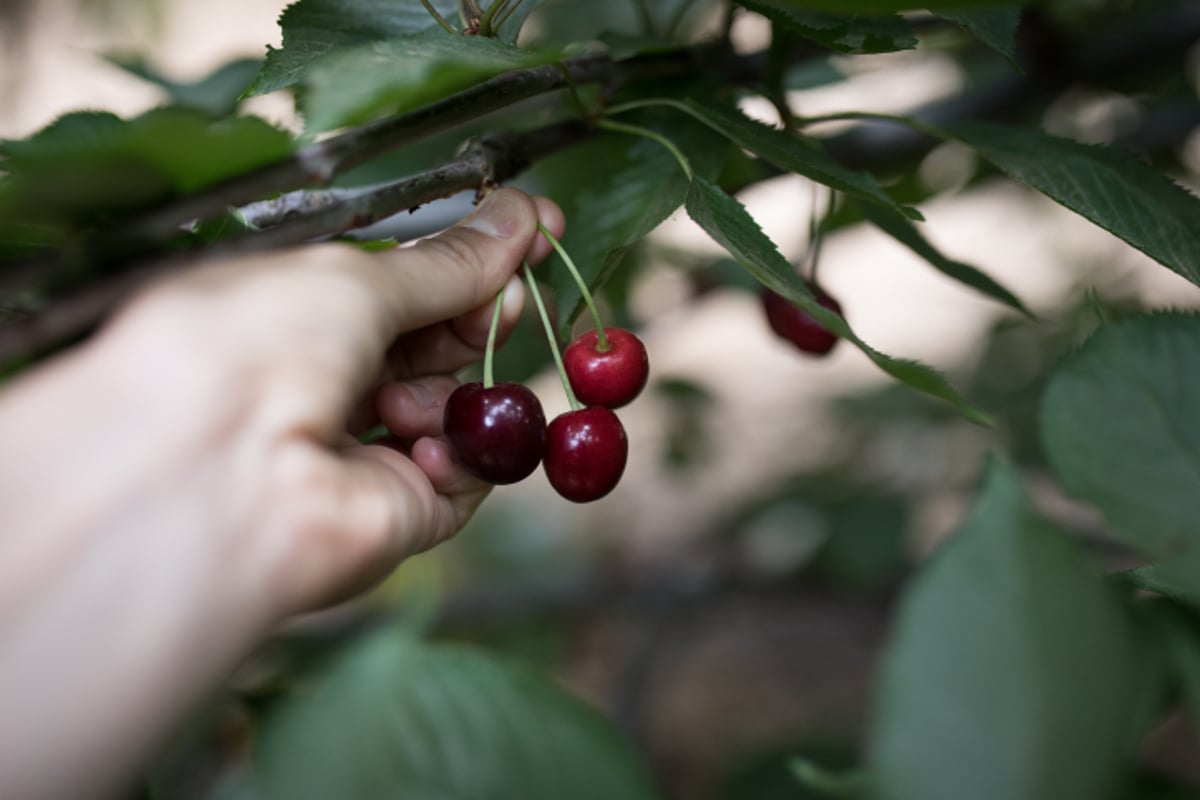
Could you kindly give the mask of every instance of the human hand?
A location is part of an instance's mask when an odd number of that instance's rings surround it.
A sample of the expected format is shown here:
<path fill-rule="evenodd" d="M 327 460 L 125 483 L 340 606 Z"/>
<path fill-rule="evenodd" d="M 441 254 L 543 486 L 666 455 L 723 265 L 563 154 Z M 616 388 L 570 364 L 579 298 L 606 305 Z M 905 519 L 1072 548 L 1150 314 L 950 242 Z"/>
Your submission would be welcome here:
<path fill-rule="evenodd" d="M 565 225 L 560 209 L 548 201 L 503 188 L 492 193 L 464 224 L 407 248 L 377 254 L 332 244 L 202 266 L 163 281 L 134 299 L 93 340 L 27 375 L 0 394 L 0 437 L 7 457 L 0 461 L 0 712 L 22 735 L 21 746 L 0 755 L 0 796 L 78 796 L 70 784 L 21 794 L 47 775 L 91 775 L 90 789 L 126 778 L 174 720 L 279 621 L 290 614 L 326 605 L 370 585 L 407 556 L 444 540 L 459 529 L 490 489 L 460 469 L 440 435 L 443 403 L 456 384 L 450 373 L 481 357 L 495 297 L 525 258 L 536 263 L 551 249 L 535 228 L 539 220 L 558 236 Z M 349 434 L 379 419 L 399 438 L 399 448 L 357 445 Z M 501 328 L 512 326 L 523 296 L 518 283 L 507 290 Z M 74 668 L 83 653 L 90 661 L 82 680 Z"/>
<path fill-rule="evenodd" d="M 195 432 L 212 447 L 228 449 L 228 468 L 238 476 L 239 494 L 253 492 L 252 513 L 237 526 L 240 545 L 281 614 L 319 607 L 361 589 L 392 570 L 399 560 L 444 540 L 461 528 L 491 488 L 460 468 L 442 437 L 442 405 L 457 383 L 450 374 L 482 357 L 496 293 L 508 282 L 501 322 L 503 336 L 520 313 L 524 292 L 515 271 L 524 257 L 536 264 L 550 252 L 549 243 L 535 232 L 538 219 L 559 235 L 565 225 L 560 209 L 549 201 L 502 189 L 492 193 L 464 223 L 414 246 L 376 255 L 333 245 L 195 270 L 146 294 L 117 320 L 102 346 L 117 352 L 157 338 L 160 347 L 178 345 L 156 370 L 158 381 L 177 378 L 204 383 L 190 403 L 207 417 L 194 420 Z M 400 446 L 358 446 L 348 437 L 380 421 L 390 429 Z"/>

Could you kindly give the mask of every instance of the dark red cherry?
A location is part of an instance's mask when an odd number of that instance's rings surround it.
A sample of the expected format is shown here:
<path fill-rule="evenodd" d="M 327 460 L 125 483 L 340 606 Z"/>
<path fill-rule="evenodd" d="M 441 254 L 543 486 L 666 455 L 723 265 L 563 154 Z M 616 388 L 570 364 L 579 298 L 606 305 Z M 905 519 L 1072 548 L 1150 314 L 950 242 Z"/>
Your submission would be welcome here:
<path fill-rule="evenodd" d="M 837 343 L 839 337 L 816 321 L 809 313 L 779 294 L 764 288 L 761 296 L 768 322 L 775 333 L 802 351 L 817 356 L 827 355 Z M 818 286 L 808 282 L 808 287 L 820 305 L 841 315 L 841 305 Z"/>
<path fill-rule="evenodd" d="M 596 406 L 567 412 L 555 418 L 549 425 L 544 465 L 545 472 L 552 486 L 563 497 L 577 503 L 589 502 L 607 495 L 617 484 L 624 470 L 628 453 L 628 441 L 623 427 L 617 416 L 608 408 Z"/>
<path fill-rule="evenodd" d="M 572 388 L 580 402 L 586 405 L 619 408 L 631 402 L 645 387 L 649 374 L 649 364 L 645 346 L 637 336 L 628 330 L 617 328 L 605 328 L 608 350 L 600 351 L 597 331 L 593 329 L 582 334 L 567 347 L 563 355 L 565 369 Z"/>
<path fill-rule="evenodd" d="M 444 430 L 460 462 L 471 474 L 493 484 L 509 484 L 522 480 L 536 469 L 545 452 L 547 428 L 544 413 L 536 395 L 524 385 L 513 383 L 498 383 L 487 389 L 477 381 L 457 387 L 448 399 L 444 413 Z"/>

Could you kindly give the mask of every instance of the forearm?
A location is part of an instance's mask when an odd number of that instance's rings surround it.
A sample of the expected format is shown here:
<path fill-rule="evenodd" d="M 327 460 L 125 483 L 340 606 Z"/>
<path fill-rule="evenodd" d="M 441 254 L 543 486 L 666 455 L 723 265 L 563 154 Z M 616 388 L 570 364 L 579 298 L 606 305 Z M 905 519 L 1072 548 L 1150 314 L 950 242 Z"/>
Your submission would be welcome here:
<path fill-rule="evenodd" d="M 227 487 L 235 472 L 164 406 L 177 387 L 138 393 L 145 381 L 123 380 L 120 371 L 144 369 L 147 361 L 111 358 L 104 342 L 59 362 L 0 396 L 0 646 L 0 715 L 4 728 L 0 750 L 0 798 L 104 796 L 129 780 L 177 718 L 220 678 L 271 622 L 249 601 L 251 574 L 231 554 L 223 553 L 215 530 L 247 518 L 246 509 L 213 507 L 215 498 L 237 497 Z"/>

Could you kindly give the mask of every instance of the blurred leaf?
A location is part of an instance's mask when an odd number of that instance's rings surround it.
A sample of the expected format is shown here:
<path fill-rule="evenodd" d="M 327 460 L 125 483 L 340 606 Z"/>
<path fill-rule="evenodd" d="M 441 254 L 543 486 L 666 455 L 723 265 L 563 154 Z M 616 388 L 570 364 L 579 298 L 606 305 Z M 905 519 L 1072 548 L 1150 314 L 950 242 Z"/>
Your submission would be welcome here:
<path fill-rule="evenodd" d="M 905 533 L 909 522 L 909 509 L 906 501 L 897 497 L 856 493 L 848 498 L 828 506 L 825 511 L 829 524 L 829 534 L 812 561 L 812 570 L 841 587 L 860 590 L 870 590 L 892 585 L 907 571 L 910 563 Z"/>
<path fill-rule="evenodd" d="M 1172 603 L 1163 601 L 1155 601 L 1143 604 L 1142 610 L 1163 645 L 1173 677 L 1182 690 L 1182 694 L 1188 705 L 1193 719 L 1200 719 L 1200 629 L 1195 620 Z"/>
<path fill-rule="evenodd" d="M 238 59 L 225 64 L 201 80 L 190 83 L 181 83 L 168 78 L 141 59 L 127 59 L 111 55 L 110 61 L 134 75 L 160 87 L 166 91 L 173 105 L 197 109 L 215 117 L 224 116 L 235 111 L 243 94 L 261 69 L 263 63 L 261 59 Z"/>
<path fill-rule="evenodd" d="M 1160 688 L 1161 672 L 1146 652 L 1130 614 L 1107 584 L 1084 564 L 1072 543 L 1029 511 L 1015 472 L 1004 464 L 991 465 L 983 493 L 964 526 L 923 571 L 906 597 L 882 672 L 871 751 L 871 776 L 880 799 L 929 800 L 1053 800 L 1106 797 L 1146 725 Z"/>
<path fill-rule="evenodd" d="M 1015 68 L 1016 62 L 1015 41 L 1021 18 L 1022 10 L 1018 7 L 961 12 L 944 11 L 938 15 L 960 26 L 1007 59 Z"/>
<path fill-rule="evenodd" d="M 282 33 L 282 48 L 269 47 L 265 62 L 257 78 L 245 92 L 250 96 L 264 94 L 293 85 L 301 80 L 308 64 L 335 50 L 441 28 L 418 0 L 300 0 L 288 6 L 280 16 L 279 23 Z M 445 19 L 457 20 L 457 0 L 431 0 L 431 4 Z"/>
<path fill-rule="evenodd" d="M 562 241 L 593 293 L 603 286 L 631 247 L 680 207 L 687 193 L 688 179 L 672 155 L 659 143 L 623 134 L 606 133 L 538 163 L 524 180 L 560 204 L 569 223 Z M 664 134 L 684 152 L 696 173 L 713 178 L 718 174 L 730 149 L 725 141 L 700 124 L 677 115 L 652 113 L 635 116 L 631 120 Z M 571 322 L 584 308 L 579 291 L 557 254 L 538 267 L 538 273 L 556 292 L 560 330 L 568 330 Z"/>
<path fill-rule="evenodd" d="M 729 110 L 691 100 L 678 100 L 663 98 L 636 102 L 670 107 L 688 114 L 721 133 L 737 145 L 759 156 L 779 168 L 802 175 L 858 199 L 891 207 L 910 218 L 920 220 L 923 216 L 915 209 L 898 205 L 882 188 L 870 173 L 851 170 L 843 166 L 827 154 L 816 140 L 808 137 L 791 135 L 751 119 L 737 111 Z"/>
<path fill-rule="evenodd" d="M 867 220 L 926 260 L 940 272 L 1028 316 L 1032 315 L 1023 303 L 1010 291 L 985 273 L 970 265 L 946 257 L 929 242 L 915 225 L 902 215 L 890 208 L 873 204 L 859 203 L 859 209 Z"/>
<path fill-rule="evenodd" d="M 839 773 L 832 772 L 808 759 L 797 757 L 789 761 L 789 767 L 797 782 L 811 791 L 823 797 L 852 799 L 864 796 L 866 788 L 866 777 L 862 772 L 855 770 Z"/>
<path fill-rule="evenodd" d="M 256 229 L 238 209 L 232 209 L 224 215 L 218 218 L 202 221 L 196 226 L 193 232 L 202 242 L 208 243 L 234 237 Z"/>
<path fill-rule="evenodd" d="M 1031 4 L 1035 0 L 1020 0 L 1016 3 L 1011 0 L 915 0 L 836 0 L 776 0 L 779 4 L 804 9 L 849 15 L 860 14 L 884 14 L 925 9 L 937 12 L 947 10 L 992 8 L 1007 6 Z"/>
<path fill-rule="evenodd" d="M 1169 560 L 1162 564 L 1152 564 L 1123 572 L 1119 574 L 1133 585 L 1143 590 L 1157 593 L 1200 610 L 1200 573 L 1193 572 L 1189 575 L 1187 571 L 1191 565 L 1188 556 L 1178 560 Z"/>
<path fill-rule="evenodd" d="M 188 193 L 290 155 L 292 137 L 258 118 L 243 117 L 214 121 L 195 109 L 157 108 L 129 121 L 101 112 L 83 112 L 66 115 L 26 140 L 0 142 L 0 172 L 8 173 L 0 183 L 0 217 L 10 223 L 20 220 L 73 220 L 100 212 L 117 212 L 148 205 L 174 195 Z"/>
<path fill-rule="evenodd" d="M 439 29 L 338 50 L 310 64 L 303 79 L 307 89 L 303 104 L 309 134 L 364 122 L 387 113 L 403 113 L 462 90 L 507 71 L 553 62 L 561 56 L 557 51 L 528 51 L 488 38 L 451 35 Z"/>
<path fill-rule="evenodd" d="M 739 4 L 768 18 L 778 27 L 841 53 L 881 53 L 915 48 L 918 41 L 910 23 L 896 15 L 877 17 L 860 17 L 804 11 L 779 0 L 738 0 Z"/>
<path fill-rule="evenodd" d="M 1148 554 L 1166 556 L 1194 549 L 1200 533 L 1200 416 L 1200 317 L 1189 313 L 1170 312 L 1143 316 L 1101 326 L 1078 351 L 1059 364 L 1046 389 L 1042 406 L 1042 438 L 1048 459 L 1069 492 L 1095 505 L 1112 525 L 1116 534 Z"/>
<path fill-rule="evenodd" d="M 825 327 L 859 347 L 876 365 L 906 385 L 950 403 L 968 418 L 980 424 L 990 424 L 990 418 L 959 395 L 939 373 L 921 363 L 892 358 L 873 349 L 854 334 L 844 318 L 819 304 L 807 286 L 739 202 L 708 181 L 696 175 L 687 196 L 686 205 L 689 215 L 761 283 L 800 306 Z"/>
<path fill-rule="evenodd" d="M 1125 152 L 1112 147 L 1088 145 L 1036 131 L 975 122 L 947 125 L 949 134 L 977 150 L 980 155 L 1011 176 L 1026 183 L 1107 230 L 1194 283 L 1200 284 L 1200 199 L 1159 172 Z"/>
<path fill-rule="evenodd" d="M 267 718 L 255 751 L 253 783 L 260 796 L 302 800 L 306 798 L 367 800 L 390 797 L 442 799 L 598 800 L 655 798 L 647 773 L 615 730 L 599 714 L 533 672 L 465 648 L 433 645 L 387 631 L 360 642 L 333 664 L 325 676 L 275 709 Z"/>

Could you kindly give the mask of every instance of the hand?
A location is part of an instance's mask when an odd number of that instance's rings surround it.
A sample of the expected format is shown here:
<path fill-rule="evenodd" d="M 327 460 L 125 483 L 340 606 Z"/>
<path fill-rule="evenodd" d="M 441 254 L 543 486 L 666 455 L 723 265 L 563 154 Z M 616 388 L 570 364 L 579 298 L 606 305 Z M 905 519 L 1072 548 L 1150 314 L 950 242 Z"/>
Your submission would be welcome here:
<path fill-rule="evenodd" d="M 323 605 L 371 585 L 404 558 L 456 533 L 486 495 L 488 487 L 460 470 L 441 438 L 441 406 L 456 384 L 450 373 L 481 357 L 495 296 L 526 258 L 535 263 L 550 251 L 535 222 L 561 234 L 562 212 L 550 202 L 505 189 L 493 192 L 464 224 L 410 247 L 379 254 L 331 244 L 200 267 L 144 291 L 90 342 L 25 377 L 0 394 L 0 441 L 7 443 L 0 467 L 0 718 L 23 742 L 0 752 L 0 796 L 78 796 L 81 786 L 37 783 L 88 775 L 85 795 L 128 776 L 170 724 L 281 618 Z M 399 437 L 400 448 L 355 445 L 347 433 L 381 420 Z M 519 283 L 507 290 L 501 325 L 510 328 L 522 305 Z"/>

